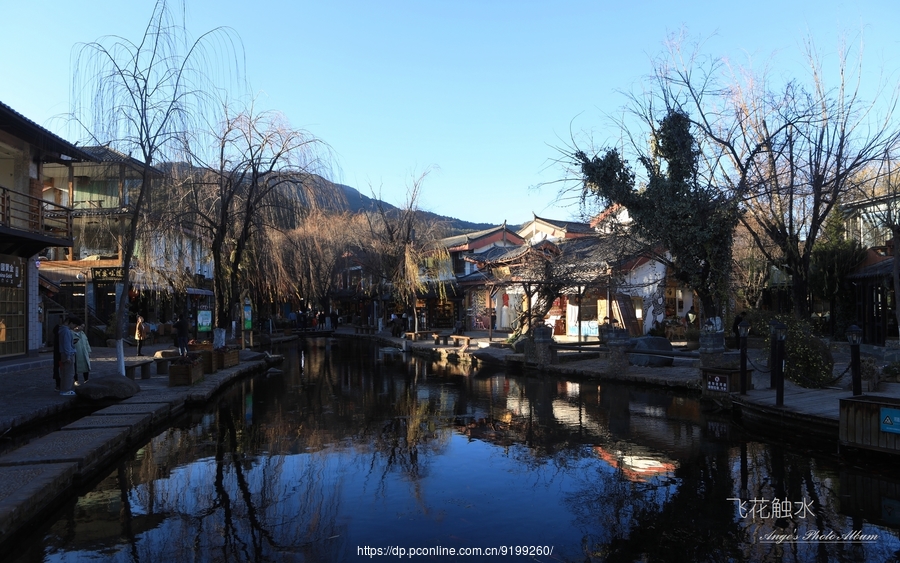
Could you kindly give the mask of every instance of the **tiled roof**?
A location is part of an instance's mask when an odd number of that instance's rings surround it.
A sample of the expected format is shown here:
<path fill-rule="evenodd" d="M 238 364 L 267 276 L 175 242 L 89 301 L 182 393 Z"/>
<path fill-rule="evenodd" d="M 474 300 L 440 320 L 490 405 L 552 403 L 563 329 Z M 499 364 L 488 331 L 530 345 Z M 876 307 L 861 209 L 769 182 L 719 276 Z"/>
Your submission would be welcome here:
<path fill-rule="evenodd" d="M 63 139 L 17 112 L 7 105 L 0 102 L 0 130 L 4 131 L 15 137 L 23 140 L 43 151 L 58 154 L 63 160 L 90 161 L 94 159 L 82 149 Z"/>

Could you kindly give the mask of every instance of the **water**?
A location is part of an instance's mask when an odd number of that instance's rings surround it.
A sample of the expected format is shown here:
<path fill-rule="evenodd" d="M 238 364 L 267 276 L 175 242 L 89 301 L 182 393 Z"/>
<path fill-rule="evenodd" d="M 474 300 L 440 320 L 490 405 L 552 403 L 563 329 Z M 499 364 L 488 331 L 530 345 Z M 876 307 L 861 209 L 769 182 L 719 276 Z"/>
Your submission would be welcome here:
<path fill-rule="evenodd" d="M 465 368 L 434 364 L 362 342 L 319 339 L 303 347 L 285 348 L 284 375 L 261 376 L 241 382 L 206 411 L 193 413 L 150 440 L 40 526 L 7 561 L 215 562 L 408 560 L 413 548 L 421 552 L 411 559 L 430 561 L 662 562 L 747 561 L 900 561 L 900 484 L 887 463 L 842 464 L 833 456 L 745 436 L 721 414 L 706 413 L 696 397 L 640 388 L 491 372 L 467 373 Z M 451 550 L 482 550 L 482 555 L 451 555 Z"/>

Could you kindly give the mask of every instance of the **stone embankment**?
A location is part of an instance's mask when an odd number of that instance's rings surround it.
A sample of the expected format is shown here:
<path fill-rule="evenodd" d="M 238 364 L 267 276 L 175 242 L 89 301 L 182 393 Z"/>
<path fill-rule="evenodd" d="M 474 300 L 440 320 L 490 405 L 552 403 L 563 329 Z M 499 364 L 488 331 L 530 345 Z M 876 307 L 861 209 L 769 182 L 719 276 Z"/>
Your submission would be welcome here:
<path fill-rule="evenodd" d="M 30 369 L 8 370 L 2 376 L 6 393 L 0 397 L 0 537 L 0 551 L 29 524 L 55 508 L 75 487 L 92 479 L 112 462 L 146 440 L 152 433 L 167 426 L 190 405 L 207 404 L 219 390 L 236 380 L 267 369 L 266 354 L 248 350 L 240 352 L 241 363 L 206 375 L 195 385 L 170 387 L 168 374 L 150 374 L 150 378 L 137 380 L 141 390 L 129 398 L 97 404 L 77 396 L 62 396 L 54 390 L 51 362 L 27 364 Z M 93 353 L 91 379 L 100 383 L 104 378 L 116 377 L 114 350 L 98 347 Z M 149 355 L 166 346 L 145 346 L 144 350 Z M 89 381 L 81 387 L 84 396 L 91 386 Z M 145 359 L 129 355 L 128 363 Z"/>

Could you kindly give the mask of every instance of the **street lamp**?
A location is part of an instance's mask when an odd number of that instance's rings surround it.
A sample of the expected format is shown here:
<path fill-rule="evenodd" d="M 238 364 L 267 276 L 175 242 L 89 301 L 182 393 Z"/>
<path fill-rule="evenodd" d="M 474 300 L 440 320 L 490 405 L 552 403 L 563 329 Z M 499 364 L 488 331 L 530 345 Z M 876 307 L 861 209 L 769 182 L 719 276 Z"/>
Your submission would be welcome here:
<path fill-rule="evenodd" d="M 748 387 L 747 358 L 747 340 L 750 328 L 750 323 L 745 319 L 740 322 L 738 326 L 740 342 L 740 395 L 746 395 Z"/>
<path fill-rule="evenodd" d="M 785 341 L 787 336 L 788 328 L 784 323 L 778 322 L 774 329 L 774 336 L 777 344 L 776 351 L 776 363 L 777 367 L 776 388 L 776 406 L 783 406 L 784 398 L 784 379 Z"/>
<path fill-rule="evenodd" d="M 847 339 L 850 345 L 851 357 L 852 391 L 853 396 L 857 396 L 862 394 L 861 384 L 860 353 L 860 345 L 862 340 L 863 332 L 855 323 L 846 332 Z"/>

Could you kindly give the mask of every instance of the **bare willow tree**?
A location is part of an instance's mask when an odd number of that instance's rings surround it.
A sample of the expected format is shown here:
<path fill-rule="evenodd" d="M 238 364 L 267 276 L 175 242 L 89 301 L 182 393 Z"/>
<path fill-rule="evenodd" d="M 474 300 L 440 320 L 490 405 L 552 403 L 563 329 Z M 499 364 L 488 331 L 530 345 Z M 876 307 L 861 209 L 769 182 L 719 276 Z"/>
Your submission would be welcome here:
<path fill-rule="evenodd" d="M 220 66 L 226 67 L 222 77 L 238 77 L 239 73 L 229 74 L 239 66 L 234 37 L 226 28 L 216 28 L 191 41 L 184 26 L 174 18 L 165 0 L 155 2 L 151 17 L 142 37 L 137 43 L 119 36 L 107 36 L 77 47 L 73 85 L 73 119 L 86 131 L 90 144 L 107 144 L 127 155 L 137 154 L 144 166 L 142 180 L 136 197 L 127 203 L 126 228 L 123 239 L 123 289 L 118 298 L 115 321 L 118 373 L 124 375 L 124 353 L 123 340 L 128 317 L 132 259 L 135 254 L 135 242 L 150 202 L 152 164 L 167 159 L 176 140 L 210 111 L 206 93 L 214 90 L 209 72 Z"/>
<path fill-rule="evenodd" d="M 245 292 L 255 286 L 260 297 L 285 284 L 276 277 L 286 271 L 281 267 L 274 267 L 271 259 L 278 253 L 269 243 L 281 238 L 268 231 L 285 232 L 302 225 L 308 211 L 317 207 L 326 199 L 336 197 L 327 183 L 314 181 L 312 173 L 323 168 L 327 160 L 321 157 L 328 147 L 308 132 L 292 128 L 282 114 L 275 112 L 256 112 L 252 107 L 230 116 L 226 105 L 226 115 L 219 127 L 209 132 L 214 140 L 206 143 L 194 136 L 186 143 L 190 160 L 177 209 L 192 225 L 193 230 L 209 242 L 212 254 L 215 301 L 215 327 L 227 328 L 233 308 L 241 302 Z M 260 265 L 273 266 L 261 272 Z"/>
<path fill-rule="evenodd" d="M 367 231 L 368 225 L 365 216 L 346 212 L 330 212 L 323 210 L 313 210 L 298 228 L 284 234 L 285 268 L 295 282 L 295 294 L 317 304 L 320 309 L 327 310 L 330 295 L 334 289 L 339 271 L 346 255 L 358 240 L 358 233 Z"/>
<path fill-rule="evenodd" d="M 838 53 L 833 73 L 811 43 L 807 41 L 805 53 L 810 75 L 809 81 L 791 80 L 775 86 L 774 77 L 728 67 L 722 58 L 701 59 L 697 51 L 685 54 L 678 42 L 656 66 L 655 89 L 640 99 L 639 107 L 648 108 L 657 99 L 688 114 L 699 134 L 702 153 L 715 184 L 729 193 L 742 208 L 741 222 L 767 260 L 790 275 L 795 316 L 802 319 L 809 315 L 809 275 L 812 251 L 826 219 L 844 197 L 858 188 L 859 173 L 896 146 L 900 131 L 894 120 L 897 104 L 897 92 L 876 91 L 873 101 L 863 97 L 861 63 L 851 64 L 853 49 L 845 48 Z"/>
<path fill-rule="evenodd" d="M 449 253 L 446 248 L 435 242 L 440 238 L 439 224 L 423 221 L 417 205 L 424 180 L 427 175 L 427 171 L 411 181 L 406 201 L 401 209 L 390 208 L 377 196 L 375 209 L 367 214 L 368 228 L 364 239 L 357 243 L 357 261 L 362 265 L 363 269 L 377 280 L 376 287 L 389 291 L 395 300 L 414 317 L 414 328 L 418 331 L 417 297 L 433 287 L 442 299 L 446 294 L 446 285 L 451 277 Z"/>

